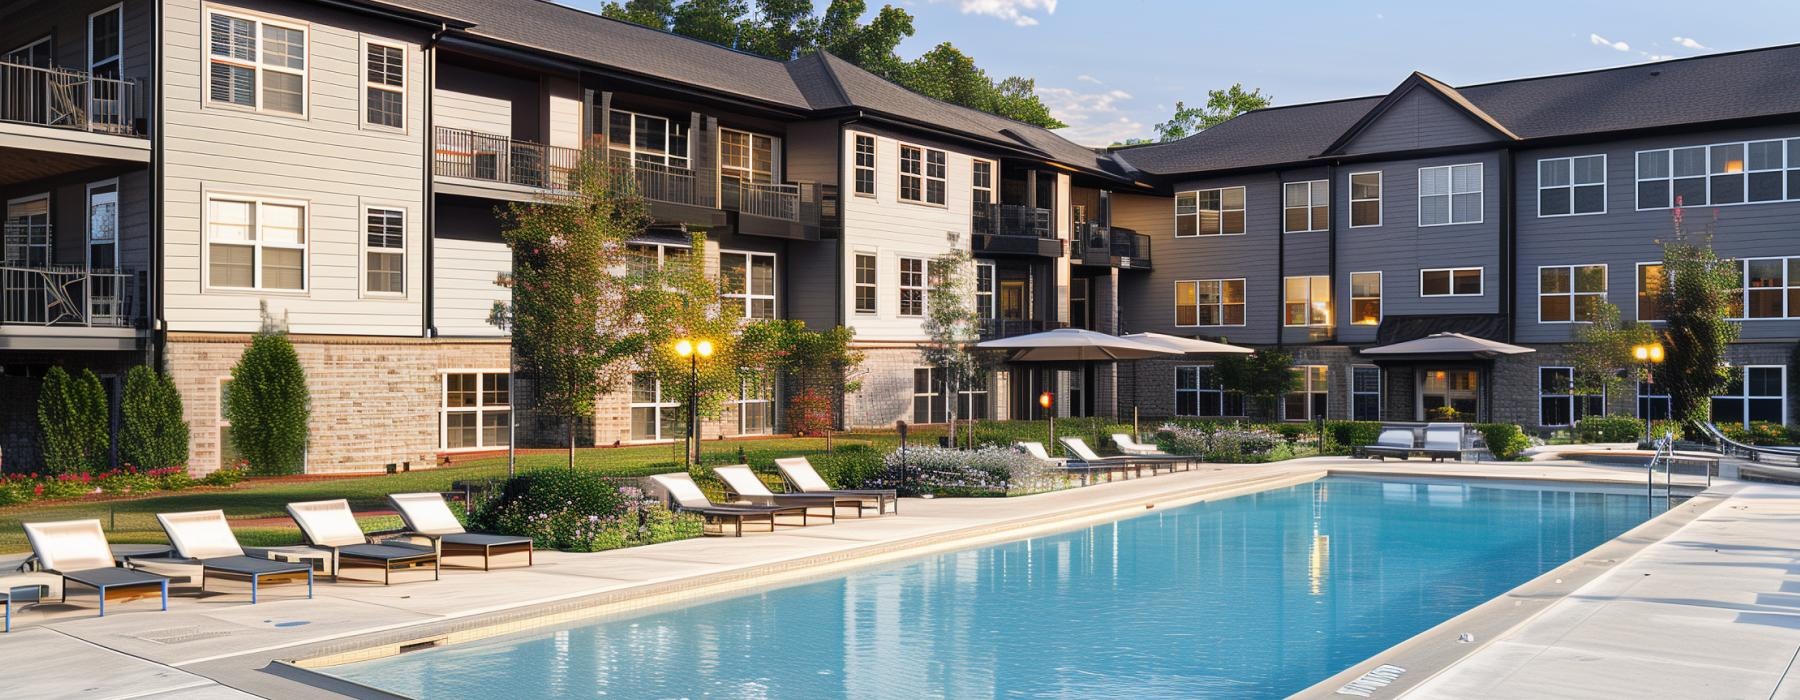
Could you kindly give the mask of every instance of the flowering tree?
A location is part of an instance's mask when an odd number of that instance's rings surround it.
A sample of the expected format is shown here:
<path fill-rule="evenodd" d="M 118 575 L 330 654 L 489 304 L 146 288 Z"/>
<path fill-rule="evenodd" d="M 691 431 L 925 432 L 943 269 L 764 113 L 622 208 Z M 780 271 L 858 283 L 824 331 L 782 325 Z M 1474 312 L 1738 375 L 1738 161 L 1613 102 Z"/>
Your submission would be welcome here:
<path fill-rule="evenodd" d="M 1710 245 L 1716 222 L 1707 226 L 1698 236 L 1685 231 L 1683 209 L 1674 210 L 1674 236 L 1663 244 L 1663 267 L 1659 298 L 1665 319 L 1658 333 L 1666 358 L 1657 378 L 1670 399 L 1671 418 L 1688 426 L 1710 419 L 1710 397 L 1724 389 L 1730 377 L 1725 361 L 1726 348 L 1738 337 L 1739 325 L 1732 320 L 1734 303 L 1739 303 L 1739 262 L 1720 258 Z"/>
<path fill-rule="evenodd" d="M 751 322 L 744 326 L 740 342 L 740 352 L 747 380 L 757 380 L 777 373 L 788 380 L 789 393 L 786 398 L 788 429 L 798 435 L 817 435 L 835 426 L 836 410 L 845 395 L 860 390 L 860 381 L 851 378 L 863 360 L 864 354 L 851 346 L 854 330 L 840 326 L 821 331 L 808 330 L 802 321 L 770 319 Z"/>

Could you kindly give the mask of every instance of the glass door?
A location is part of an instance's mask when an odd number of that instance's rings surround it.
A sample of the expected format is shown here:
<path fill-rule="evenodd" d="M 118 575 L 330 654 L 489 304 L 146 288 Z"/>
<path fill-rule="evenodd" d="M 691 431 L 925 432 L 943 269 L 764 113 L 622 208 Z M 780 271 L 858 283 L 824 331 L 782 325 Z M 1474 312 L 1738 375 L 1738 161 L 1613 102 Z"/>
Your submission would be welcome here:
<path fill-rule="evenodd" d="M 1434 409 L 1447 406 L 1455 410 L 1460 420 L 1472 422 L 1479 420 L 1479 371 L 1469 369 L 1428 369 L 1423 371 L 1418 420 L 1429 420 Z"/>

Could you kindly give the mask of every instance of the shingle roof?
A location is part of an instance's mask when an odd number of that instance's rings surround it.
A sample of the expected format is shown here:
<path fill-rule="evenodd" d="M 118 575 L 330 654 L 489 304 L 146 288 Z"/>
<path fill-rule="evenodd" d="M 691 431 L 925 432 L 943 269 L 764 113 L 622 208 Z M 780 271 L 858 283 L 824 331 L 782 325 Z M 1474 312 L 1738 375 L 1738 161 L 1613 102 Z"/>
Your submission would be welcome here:
<path fill-rule="evenodd" d="M 1194 135 L 1170 143 L 1119 149 L 1113 154 L 1139 169 L 1150 174 L 1168 174 L 1208 170 L 1219 170 L 1303 161 L 1321 152 L 1384 98 L 1377 96 L 1336 101 L 1268 108 L 1246 113 Z"/>

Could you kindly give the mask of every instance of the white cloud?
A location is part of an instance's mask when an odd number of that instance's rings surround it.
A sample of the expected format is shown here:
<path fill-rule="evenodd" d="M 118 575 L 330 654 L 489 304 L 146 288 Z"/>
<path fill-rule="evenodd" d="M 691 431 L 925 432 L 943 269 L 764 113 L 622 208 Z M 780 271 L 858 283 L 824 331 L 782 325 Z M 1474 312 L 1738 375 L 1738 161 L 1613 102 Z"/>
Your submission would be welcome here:
<path fill-rule="evenodd" d="M 1098 85 L 1102 83 L 1100 80 L 1090 75 L 1083 74 L 1077 76 L 1076 79 L 1080 81 Z"/>
<path fill-rule="evenodd" d="M 1608 47 L 1618 51 L 1625 52 L 1630 50 L 1630 45 L 1623 41 L 1613 42 L 1597 34 L 1589 34 L 1589 40 L 1592 45 Z"/>
<path fill-rule="evenodd" d="M 1673 42 L 1682 47 L 1695 50 L 1707 50 L 1707 47 L 1703 45 L 1694 38 L 1677 36 L 1672 38 Z"/>
<path fill-rule="evenodd" d="M 1644 53 L 1646 60 L 1653 62 L 1667 60 L 1674 58 L 1672 55 Z"/>
<path fill-rule="evenodd" d="M 1039 23 L 1038 19 L 1030 14 L 1040 10 L 1047 14 L 1054 14 L 1058 0 L 961 0 L 961 13 L 984 15 L 1011 22 L 1017 26 L 1033 26 Z"/>
<path fill-rule="evenodd" d="M 1104 146 L 1130 138 L 1146 136 L 1148 130 L 1143 123 L 1132 118 L 1121 108 L 1120 103 L 1133 98 L 1129 93 L 1116 89 L 1084 92 L 1069 88 L 1055 87 L 1039 87 L 1036 92 L 1055 118 L 1069 126 L 1057 132 L 1074 142 L 1091 146 Z"/>

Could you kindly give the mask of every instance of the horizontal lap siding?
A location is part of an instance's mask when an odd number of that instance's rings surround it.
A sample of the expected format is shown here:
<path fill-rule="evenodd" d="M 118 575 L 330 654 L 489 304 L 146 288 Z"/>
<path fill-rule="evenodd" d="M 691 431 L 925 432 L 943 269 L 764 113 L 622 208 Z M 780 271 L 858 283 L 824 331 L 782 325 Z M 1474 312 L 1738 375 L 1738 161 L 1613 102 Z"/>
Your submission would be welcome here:
<path fill-rule="evenodd" d="M 1329 231 L 1286 232 L 1286 188 L 1284 184 L 1276 192 L 1274 205 L 1279 212 L 1278 229 L 1282 231 L 1282 258 L 1285 263 L 1281 272 L 1281 285 L 1276 288 L 1277 299 L 1284 305 L 1277 308 L 1278 324 L 1285 324 L 1285 277 L 1327 276 L 1331 271 L 1331 244 Z M 1330 329 L 1326 327 L 1283 326 L 1280 331 L 1284 343 L 1306 343 L 1331 339 Z M 1308 182 L 1328 179 L 1328 170 L 1322 166 L 1280 172 L 1279 177 L 1282 183 Z M 1337 183 L 1329 183 L 1328 196 L 1338 188 Z"/>
<path fill-rule="evenodd" d="M 201 4 L 195 0 L 169 0 L 165 12 L 165 143 L 166 306 L 170 330 L 233 332 L 255 331 L 262 322 L 261 302 L 295 333 L 366 335 L 418 335 L 422 315 L 424 210 L 423 205 L 423 37 L 360 17 L 292 2 L 258 2 L 212 7 L 301 24 L 307 28 L 307 116 L 299 118 L 202 105 L 206 91 L 205 22 Z M 308 203 L 307 292 L 205 290 L 205 194 L 210 193 L 303 200 Z M 362 127 L 362 42 L 364 38 L 407 47 L 407 129 L 402 133 Z M 400 207 L 406 209 L 406 297 L 395 299 L 363 296 L 363 206 Z"/>
<path fill-rule="evenodd" d="M 1174 237 L 1174 199 L 1163 197 L 1116 196 L 1113 200 L 1113 223 L 1151 236 L 1154 268 L 1141 284 L 1127 284 L 1121 314 L 1129 330 L 1224 337 L 1237 344 L 1272 344 L 1276 341 L 1280 326 L 1280 291 L 1278 247 L 1281 234 L 1281 185 L 1274 173 L 1260 173 L 1234 177 L 1185 182 L 1175 185 L 1174 192 L 1240 186 L 1246 186 L 1246 231 L 1245 235 Z M 1176 281 L 1246 278 L 1246 326 L 1175 326 L 1174 291 Z"/>
<path fill-rule="evenodd" d="M 1344 153 L 1380 153 L 1481 143 L 1495 140 L 1495 133 L 1466 112 L 1448 102 L 1445 98 L 1424 88 L 1412 89 L 1378 118 L 1363 129 L 1344 149 Z"/>

